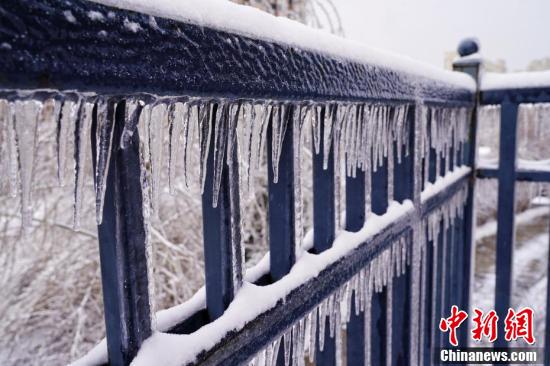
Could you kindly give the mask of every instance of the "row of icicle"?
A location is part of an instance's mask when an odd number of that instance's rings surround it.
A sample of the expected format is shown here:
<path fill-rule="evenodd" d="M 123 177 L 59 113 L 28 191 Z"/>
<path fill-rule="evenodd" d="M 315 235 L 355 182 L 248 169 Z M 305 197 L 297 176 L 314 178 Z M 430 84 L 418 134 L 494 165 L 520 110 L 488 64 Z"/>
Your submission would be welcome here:
<path fill-rule="evenodd" d="M 410 264 L 413 246 L 424 246 L 436 235 L 442 221 L 445 231 L 453 226 L 454 219 L 463 217 L 468 187 L 464 185 L 452 198 L 422 221 L 419 232 L 424 234 L 428 228 L 428 238 L 423 234 L 419 236 L 405 234 L 397 239 L 370 261 L 368 265 L 346 283 L 326 298 L 314 309 L 256 355 L 249 362 L 249 366 L 272 366 L 276 364 L 280 348 L 283 347 L 284 365 L 305 365 L 306 361 L 314 362 L 317 348 L 322 352 L 325 344 L 325 328 L 327 318 L 330 337 L 335 339 L 336 365 L 342 365 L 344 358 L 343 352 L 345 339 L 342 334 L 350 320 L 352 313 L 352 300 L 356 315 L 364 313 L 365 364 L 370 366 L 371 354 L 371 303 L 373 293 L 380 292 L 386 288 L 388 296 L 387 302 L 386 347 L 386 365 L 392 365 L 392 286 L 394 278 L 404 274 Z M 421 337 L 426 333 L 421 331 L 420 336 L 411 338 L 412 348 L 416 348 L 418 356 L 423 357 L 423 352 L 418 348 L 422 343 Z M 425 305 L 425 291 L 422 291 L 421 304 Z M 423 271 L 421 281 L 425 283 L 427 272 Z M 424 254 L 422 262 L 427 260 Z M 422 320 L 418 324 L 425 324 Z"/>
<path fill-rule="evenodd" d="M 438 249 L 447 252 L 447 235 L 442 235 L 442 242 L 440 247 L 437 239 L 441 230 L 445 233 L 454 227 L 455 220 L 464 218 L 464 209 L 468 194 L 468 185 L 464 184 L 446 203 L 433 211 L 425 218 L 421 222 L 420 229 L 421 233 L 427 233 L 427 235 L 421 234 L 419 238 L 420 242 L 415 244 L 420 248 L 422 264 L 428 262 L 426 246 L 430 241 L 433 246 L 433 254 L 434 268 L 437 268 Z M 425 315 L 426 295 L 427 297 L 425 286 L 421 286 L 420 301 L 421 313 L 419 323 L 421 327 L 426 324 Z M 427 284 L 427 279 L 433 275 L 427 271 L 428 265 L 422 265 L 422 271 L 420 275 L 420 280 L 422 284 Z M 431 324 L 436 324 L 435 303 L 437 297 L 433 296 L 431 308 L 432 309 L 431 320 Z M 421 328 L 418 344 L 424 344 L 424 336 L 431 333 L 426 330 Z M 446 266 L 446 259 L 439 264 L 442 266 L 442 278 L 445 278 Z M 423 364 L 423 359 L 426 355 L 422 352 L 418 352 L 419 360 L 419 364 Z M 434 279 L 431 284 L 432 288 L 436 288 L 435 277 L 431 277 Z M 443 287 L 440 291 L 445 294 L 445 281 L 443 281 Z M 460 273 L 455 273 L 454 276 L 460 276 Z M 443 301 L 443 295 L 440 300 Z"/>
<path fill-rule="evenodd" d="M 351 318 L 353 307 L 356 315 L 364 313 L 365 364 L 370 366 L 371 354 L 371 303 L 373 293 L 378 293 L 386 289 L 388 296 L 387 300 L 386 349 L 386 365 L 392 365 L 392 293 L 393 279 L 405 273 L 411 263 L 412 248 L 418 245 L 423 251 L 422 261 L 426 263 L 424 245 L 437 236 L 441 221 L 445 230 L 453 227 L 455 219 L 463 217 L 468 188 L 466 183 L 444 204 L 419 223 L 418 236 L 405 233 L 390 244 L 387 248 L 372 259 L 366 267 L 362 269 L 346 283 L 326 298 L 315 308 L 257 354 L 249 362 L 249 366 L 275 366 L 281 346 L 285 365 L 305 365 L 307 361 L 314 363 L 317 349 L 322 352 L 325 345 L 325 328 L 327 318 L 330 337 L 335 339 L 336 365 L 342 365 L 344 358 L 343 352 L 345 339 L 342 334 Z M 411 337 L 411 346 L 419 357 L 423 357 L 423 353 L 419 348 L 423 341 L 421 337 L 427 332 L 419 331 L 420 337 Z M 425 289 L 422 285 L 421 306 L 425 306 Z M 428 273 L 424 270 L 420 279 L 424 284 Z M 417 324 L 424 324 L 423 319 Z M 420 314 L 424 314 L 423 308 Z"/>
<path fill-rule="evenodd" d="M 336 176 L 343 170 L 350 176 L 355 176 L 357 169 L 374 172 L 387 158 L 390 185 L 393 185 L 393 157 L 396 153 L 398 161 L 409 153 L 410 117 L 410 104 L 351 103 L 329 102 L 325 103 L 233 100 L 184 97 L 158 97 L 143 95 L 124 98 L 73 93 L 35 92 L 0 99 L 0 119 L 3 167 L 7 169 L 8 190 L 13 197 L 20 193 L 23 226 L 27 226 L 32 218 L 32 192 L 38 125 L 51 120 L 57 128 L 57 160 L 59 185 L 63 186 L 74 179 L 74 228 L 80 227 L 84 187 L 87 183 L 83 172 L 90 167 L 90 143 L 93 116 L 97 116 L 95 158 L 97 162 L 94 176 L 97 223 L 101 223 L 106 180 L 111 151 L 120 146 L 114 146 L 114 115 L 119 103 L 125 102 L 125 118 L 120 147 L 125 148 L 137 129 L 139 133 L 144 196 L 154 212 L 158 209 L 159 195 L 163 191 L 162 170 L 168 165 L 168 191 L 174 195 L 177 177 L 182 173 L 185 189 L 194 186 L 204 190 L 208 154 L 213 148 L 214 159 L 213 206 L 217 205 L 224 163 L 231 165 L 238 156 L 239 191 L 242 198 L 249 197 L 254 191 L 253 177 L 264 162 L 268 125 L 272 130 L 272 142 L 273 180 L 277 182 L 281 147 L 289 122 L 294 124 L 293 142 L 298 145 L 302 134 L 311 134 L 316 155 L 322 153 L 324 168 L 328 167 L 329 149 L 334 148 Z M 423 121 L 424 131 L 422 143 L 434 147 L 442 157 L 449 153 L 449 146 L 463 143 L 467 137 L 468 109 L 431 107 L 421 105 L 425 115 L 430 114 L 431 130 L 427 132 L 428 124 Z M 301 200 L 299 163 L 295 163 L 296 203 Z M 295 150 L 295 161 L 299 162 L 301 152 L 299 148 Z M 191 164 L 194 155 L 200 163 L 198 167 Z"/>
<path fill-rule="evenodd" d="M 343 347 L 341 330 L 345 330 L 352 314 L 352 301 L 354 302 L 355 316 L 363 312 L 370 314 L 371 297 L 374 292 L 382 292 L 385 286 L 390 286 L 394 277 L 404 274 L 407 267 L 410 263 L 410 235 L 404 234 L 392 242 L 388 247 L 373 258 L 368 265 L 333 293 L 323 300 L 318 306 L 297 322 L 282 335 L 257 354 L 248 364 L 255 366 L 275 366 L 280 347 L 283 347 L 284 365 L 304 365 L 307 358 L 310 362 L 314 362 L 316 349 L 323 351 L 325 346 L 325 328 L 328 324 L 330 337 L 335 338 L 337 358 L 337 364 L 341 365 Z M 370 335 L 370 318 L 365 315 L 365 336 Z M 369 342 L 366 342 L 365 351 L 369 354 Z M 391 330 L 391 321 L 387 328 Z M 391 334 L 387 339 L 391 343 Z"/>

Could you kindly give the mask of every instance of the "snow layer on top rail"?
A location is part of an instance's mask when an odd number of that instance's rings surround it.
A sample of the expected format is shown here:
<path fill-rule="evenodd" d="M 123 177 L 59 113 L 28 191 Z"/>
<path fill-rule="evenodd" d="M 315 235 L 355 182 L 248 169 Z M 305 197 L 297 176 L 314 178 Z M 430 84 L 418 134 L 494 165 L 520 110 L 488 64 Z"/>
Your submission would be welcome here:
<path fill-rule="evenodd" d="M 149 0 L 92 0 L 93 2 L 150 15 L 208 27 L 218 30 L 230 32 L 256 39 L 290 45 L 314 52 L 346 60 L 385 67 L 412 75 L 427 77 L 453 86 L 475 92 L 475 83 L 472 78 L 462 73 L 447 71 L 412 59 L 408 57 L 369 47 L 361 43 L 345 39 L 331 34 L 325 31 L 314 29 L 292 20 L 281 17 L 277 17 L 254 8 L 236 4 L 226 0 L 157 0 L 153 2 Z"/>
<path fill-rule="evenodd" d="M 538 72 L 528 72 L 506 73 L 486 73 L 482 76 L 481 83 L 481 91 L 494 90 L 514 89 L 537 88 L 545 87 L 550 88 L 550 71 L 540 71 Z"/>

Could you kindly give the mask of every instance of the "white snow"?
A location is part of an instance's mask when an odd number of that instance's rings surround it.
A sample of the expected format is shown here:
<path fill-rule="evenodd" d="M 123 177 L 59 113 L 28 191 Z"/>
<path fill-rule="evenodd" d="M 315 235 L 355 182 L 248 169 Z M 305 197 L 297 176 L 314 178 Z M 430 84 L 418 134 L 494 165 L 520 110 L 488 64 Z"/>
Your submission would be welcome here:
<path fill-rule="evenodd" d="M 533 160 L 517 159 L 516 170 L 527 170 L 541 172 L 550 172 L 550 159 L 540 160 Z M 498 169 L 499 162 L 498 158 L 490 159 L 486 158 L 484 159 L 480 159 L 478 166 L 481 169 Z"/>
<path fill-rule="evenodd" d="M 65 10 L 67 11 L 63 11 L 63 13 L 67 21 L 71 23 L 75 24 L 77 23 L 76 19 L 70 10 Z"/>
<path fill-rule="evenodd" d="M 106 18 L 104 16 L 101 12 L 95 11 L 89 11 L 87 14 L 90 19 L 96 21 L 102 21 Z"/>
<path fill-rule="evenodd" d="M 438 177 L 434 183 L 428 182 L 425 187 L 421 194 L 421 200 L 424 201 L 434 196 L 442 190 L 460 179 L 470 173 L 471 168 L 466 166 L 455 168 L 455 170 L 447 174 L 443 177 Z"/>
<path fill-rule="evenodd" d="M 125 18 L 123 23 L 125 28 L 133 32 L 134 33 L 136 33 L 142 29 L 139 23 L 133 22 Z"/>
<path fill-rule="evenodd" d="M 550 87 L 550 71 L 539 71 L 535 72 L 500 73 L 483 73 L 481 80 L 481 90 L 515 89 L 522 88 L 529 88 Z"/>
<path fill-rule="evenodd" d="M 189 0 L 185 1 L 169 0 L 158 0 L 154 2 L 147 0 L 93 0 L 96 2 L 115 7 L 145 13 L 151 15 L 204 26 L 235 33 L 254 38 L 286 44 L 343 59 L 383 66 L 413 75 L 429 77 L 459 87 L 475 91 L 475 81 L 464 73 L 447 71 L 403 56 L 372 48 L 358 42 L 347 40 L 320 30 L 316 30 L 286 18 L 276 17 L 251 7 L 239 5 L 225 0 Z"/>
<path fill-rule="evenodd" d="M 548 207 L 534 207 L 536 208 L 529 209 L 516 215 L 515 218 L 515 224 L 518 225 L 529 223 L 535 219 L 543 216 L 547 214 L 549 210 Z M 497 231 L 497 221 L 490 221 L 475 228 L 475 240 L 478 241 L 488 237 L 496 235 Z"/>

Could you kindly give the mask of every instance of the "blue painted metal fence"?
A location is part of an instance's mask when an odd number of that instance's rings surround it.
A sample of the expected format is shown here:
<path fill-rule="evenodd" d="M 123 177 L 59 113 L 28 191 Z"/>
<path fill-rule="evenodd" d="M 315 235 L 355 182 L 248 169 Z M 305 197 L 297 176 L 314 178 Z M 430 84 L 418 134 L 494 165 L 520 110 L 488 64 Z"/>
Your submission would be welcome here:
<path fill-rule="evenodd" d="M 515 186 L 517 181 L 536 182 L 549 182 L 550 172 L 530 169 L 517 165 L 518 111 L 521 103 L 550 103 L 550 87 L 541 87 L 537 88 L 522 88 L 489 90 L 481 92 L 480 105 L 500 105 L 500 143 L 498 168 L 483 167 L 477 170 L 477 177 L 484 179 L 498 179 L 498 215 L 496 267 L 495 309 L 500 319 L 505 319 L 509 308 L 512 308 L 511 301 L 514 280 L 513 271 L 514 242 L 515 238 Z M 550 341 L 547 335 L 545 341 L 544 365 L 550 364 Z M 510 347 L 503 339 L 498 339 L 495 345 L 501 348 Z M 550 309 L 550 287 L 548 287 L 546 309 Z M 550 318 L 547 313 L 546 320 L 546 336 L 550 327 Z"/>
<path fill-rule="evenodd" d="M 359 233 L 371 215 L 387 214 L 390 199 L 413 206 L 341 258 L 329 264 L 316 277 L 298 285 L 275 306 L 246 323 L 244 327 L 224 335 L 216 345 L 196 355 L 195 363 L 232 365 L 246 362 L 313 311 L 318 340 L 324 321 L 324 347 L 315 352 L 316 365 L 334 365 L 339 354 L 329 318 L 317 318 L 317 306 L 355 278 L 398 239 L 403 237 L 408 247 L 405 272 L 372 294 L 368 304 L 359 305 L 357 288 L 351 294 L 351 314 L 346 330 L 346 358 L 348 365 L 380 365 L 433 364 L 435 348 L 448 345 L 436 327 L 453 303 L 467 310 L 470 302 L 475 154 L 476 92 L 424 76 L 414 76 L 382 66 L 340 59 L 290 46 L 264 41 L 196 25 L 156 17 L 154 28 L 148 15 L 79 0 L 70 1 L 70 11 L 76 22 L 67 22 L 65 0 L 5 0 L 0 5 L 0 43 L 11 46 L 0 50 L 0 86 L 6 90 L 22 89 L 73 90 L 116 96 L 120 102 L 112 106 L 113 146 L 118 146 L 130 117 L 125 114 L 125 100 L 143 93 L 207 99 L 209 108 L 204 117 L 212 132 L 235 127 L 240 108 L 250 100 L 269 100 L 277 114 L 270 109 L 267 148 L 271 152 L 275 124 L 285 124 L 278 162 L 268 153 L 270 270 L 256 283 L 265 286 L 284 280 L 296 261 L 295 199 L 295 130 L 299 128 L 301 107 L 313 105 L 321 120 L 337 124 L 342 104 L 353 105 L 356 121 L 364 129 L 369 122 L 366 107 L 407 105 L 404 121 L 406 140 L 392 141 L 375 170 L 355 168 L 345 179 L 345 231 Z M 149 301 L 144 212 L 140 171 L 139 138 L 137 133 L 130 136 L 126 149 L 114 148 L 110 161 L 99 238 L 109 365 L 127 365 L 135 357 L 143 342 L 152 334 Z M 242 277 L 240 234 L 232 223 L 239 221 L 238 158 L 225 156 L 216 205 L 211 194 L 203 194 L 203 215 L 206 285 L 206 307 L 167 331 L 176 334 L 190 334 L 222 316 L 238 292 Z M 331 250 L 338 231 L 337 222 L 336 143 L 324 147 L 327 140 L 321 138 L 321 154 L 313 154 L 313 243 L 310 253 L 320 256 Z M 506 127 L 502 129 L 501 162 L 514 160 L 515 118 L 519 101 L 538 99 L 530 93 L 482 93 L 482 103 L 503 103 L 503 115 Z M 530 172 L 516 172 L 511 164 L 495 172 L 481 170 L 477 174 L 482 177 L 498 176 L 500 189 L 499 218 L 513 225 L 513 182 L 520 177 L 533 180 L 546 178 Z M 512 233 L 499 225 L 499 243 L 497 289 L 500 313 L 507 307 L 509 296 Z M 446 137 L 448 153 L 443 153 L 435 144 L 438 123 L 449 123 L 460 109 L 473 109 L 475 113 L 467 114 L 468 138 L 455 145 L 457 129 Z M 205 192 L 216 190 L 216 150 L 211 147 L 206 158 Z M 437 215 L 462 192 L 466 192 L 464 216 Z M 420 191 L 467 166 L 471 168 L 423 199 Z M 128 20 L 141 26 L 139 35 L 119 25 Z M 477 78 L 478 65 L 456 66 Z M 111 15 L 96 23 L 88 15 L 90 11 Z M 207 136 L 212 146 L 220 143 L 215 132 Z M 279 348 L 276 364 L 284 364 L 283 346 Z M 96 105 L 91 131 L 99 129 Z M 10 91 L 3 94 L 7 100 L 18 99 L 17 93 Z M 460 332 L 461 345 L 467 343 L 467 328 Z M 320 123 L 320 135 L 325 136 L 327 125 Z M 398 152 L 406 147 L 410 150 L 399 159 Z M 235 115 L 228 112 L 233 104 L 238 108 Z M 138 104 L 134 125 L 142 110 Z M 274 180 L 274 167 L 278 164 L 278 178 Z M 101 36 L 107 28 L 109 37 Z M 388 108 L 388 115 L 398 110 Z M 221 100 L 232 100 L 231 106 Z"/>

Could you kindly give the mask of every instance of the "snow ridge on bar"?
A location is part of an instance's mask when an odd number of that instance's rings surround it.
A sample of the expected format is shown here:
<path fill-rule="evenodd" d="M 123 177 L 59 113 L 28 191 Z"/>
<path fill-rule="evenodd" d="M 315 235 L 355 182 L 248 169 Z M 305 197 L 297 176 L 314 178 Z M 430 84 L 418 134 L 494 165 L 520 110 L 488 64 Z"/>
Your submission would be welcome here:
<path fill-rule="evenodd" d="M 206 27 L 237 34 L 256 39 L 289 45 L 340 59 L 385 67 L 414 76 L 421 76 L 471 91 L 475 91 L 475 83 L 472 78 L 462 73 L 447 71 L 413 59 L 408 57 L 377 49 L 355 41 L 345 39 L 331 34 L 325 31 L 311 28 L 300 23 L 283 17 L 277 17 L 252 7 L 240 5 L 224 0 L 189 0 L 185 1 L 169 0 L 158 0 L 154 2 L 147 0 L 93 0 L 94 2 L 119 8 Z"/>
<path fill-rule="evenodd" d="M 481 91 L 495 90 L 516 89 L 537 88 L 541 88 L 545 87 L 550 88 L 550 71 L 542 71 L 534 72 L 530 71 L 530 72 L 504 73 L 485 73 L 481 79 Z"/>

